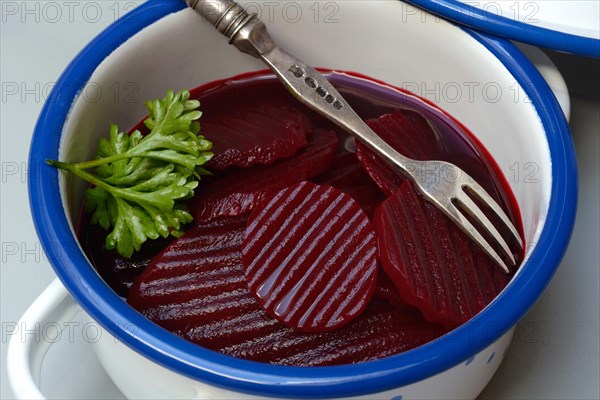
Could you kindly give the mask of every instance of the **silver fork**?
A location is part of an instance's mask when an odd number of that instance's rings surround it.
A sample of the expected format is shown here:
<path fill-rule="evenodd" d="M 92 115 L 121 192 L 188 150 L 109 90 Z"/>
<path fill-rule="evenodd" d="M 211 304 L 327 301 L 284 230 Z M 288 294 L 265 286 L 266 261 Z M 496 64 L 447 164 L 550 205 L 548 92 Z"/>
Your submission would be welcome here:
<path fill-rule="evenodd" d="M 421 194 L 450 218 L 494 260 L 508 274 L 510 271 L 504 260 L 508 260 L 510 265 L 515 266 L 516 262 L 506 241 L 471 197 L 476 198 L 479 203 L 490 209 L 507 228 L 514 240 L 522 247 L 523 243 L 516 229 L 502 209 L 476 181 L 454 164 L 441 161 L 418 161 L 405 157 L 390 146 L 373 132 L 353 110 L 328 80 L 313 68 L 279 48 L 268 33 L 264 24 L 253 14 L 249 14 L 239 5 L 231 0 L 186 0 L 187 4 L 199 13 L 241 51 L 260 59 L 267 64 L 294 97 L 347 131 L 389 162 L 395 165 L 414 182 Z M 467 216 L 477 223 L 487 234 L 501 251 L 501 255 L 497 253 L 493 246 L 469 220 Z"/>

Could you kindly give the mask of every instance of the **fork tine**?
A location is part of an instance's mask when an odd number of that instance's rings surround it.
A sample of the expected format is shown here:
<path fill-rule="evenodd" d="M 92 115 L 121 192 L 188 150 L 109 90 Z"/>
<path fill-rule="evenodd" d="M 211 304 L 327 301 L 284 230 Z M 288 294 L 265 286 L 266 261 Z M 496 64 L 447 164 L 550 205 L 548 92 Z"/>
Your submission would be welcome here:
<path fill-rule="evenodd" d="M 444 210 L 449 217 L 473 240 L 478 244 L 480 248 L 498 264 L 506 273 L 510 273 L 509 269 L 501 258 L 496 252 L 488 243 L 479 232 L 454 204 L 450 203 Z"/>
<path fill-rule="evenodd" d="M 476 182 L 471 178 L 469 183 L 463 186 L 463 190 L 468 189 L 468 194 L 472 195 L 476 197 L 493 211 L 510 231 L 514 238 L 518 243 L 521 249 L 523 248 L 523 242 L 518 232 L 504 211 L 496 201 Z"/>
<path fill-rule="evenodd" d="M 511 262 L 513 266 L 517 263 L 506 242 L 490 220 L 485 215 L 479 207 L 466 193 L 462 192 L 460 196 L 456 197 L 456 201 L 461 205 L 460 209 L 468 214 L 478 222 L 487 232 L 497 242 L 504 252 L 504 254 Z"/>

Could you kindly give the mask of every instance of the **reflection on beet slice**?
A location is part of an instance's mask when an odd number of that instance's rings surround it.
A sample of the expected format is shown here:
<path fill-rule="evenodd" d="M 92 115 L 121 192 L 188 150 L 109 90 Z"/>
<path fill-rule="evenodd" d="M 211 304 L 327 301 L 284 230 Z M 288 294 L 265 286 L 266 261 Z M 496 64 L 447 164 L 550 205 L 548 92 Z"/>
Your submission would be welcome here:
<path fill-rule="evenodd" d="M 336 158 L 329 170 L 315 178 L 314 181 L 319 184 L 329 185 L 336 188 L 349 195 L 358 203 L 370 218 L 371 218 L 375 210 L 383 201 L 385 197 L 381 191 L 373 182 L 364 170 L 353 153 L 340 153 Z"/>
<path fill-rule="evenodd" d="M 236 110 L 235 113 L 219 114 L 215 118 L 203 119 L 202 124 L 202 134 L 213 143 L 213 150 L 214 156 L 208 163 L 209 169 L 222 170 L 232 166 L 243 167 L 248 167 L 255 164 L 270 164 L 281 158 L 289 157 L 301 148 L 307 145 L 307 135 L 312 129 L 309 122 L 305 116 L 297 110 L 269 104 L 264 104 L 245 109 Z"/>
<path fill-rule="evenodd" d="M 410 308 L 396 309 L 384 300 L 374 297 L 361 315 L 350 323 L 335 331 L 323 333 L 301 333 L 282 324 L 267 314 L 249 292 L 243 271 L 241 247 L 246 225 L 246 216 L 215 220 L 190 229 L 185 235 L 177 239 L 152 261 L 130 290 L 129 303 L 149 319 L 182 337 L 203 346 L 232 356 L 270 363 L 286 365 L 330 365 L 368 361 L 405 351 L 437 338 L 446 332 L 441 326 L 426 322 L 417 310 Z"/>
<path fill-rule="evenodd" d="M 427 320 L 439 323 L 449 328 L 453 328 L 465 322 L 480 311 L 497 296 L 510 280 L 511 275 L 506 274 L 484 253 L 451 221 L 440 211 L 417 193 L 410 182 L 405 181 L 393 196 L 389 197 L 375 212 L 374 223 L 379 242 L 381 263 L 385 271 L 395 284 L 401 297 L 408 303 L 418 308 Z"/>
<path fill-rule="evenodd" d="M 200 184 L 193 199 L 189 203 L 189 209 L 196 222 L 200 222 L 223 216 L 235 216 L 251 211 L 257 203 L 266 198 L 269 193 L 273 193 L 295 183 L 303 181 L 321 173 L 330 166 L 335 156 L 338 141 L 334 132 L 317 129 L 312 133 L 308 146 L 291 157 L 279 161 L 269 166 L 257 165 L 249 168 L 237 169 L 218 174 L 218 179 L 208 179 Z"/>
<path fill-rule="evenodd" d="M 375 234 L 367 216 L 357 203 L 348 195 L 330 186 L 321 186 L 306 181 L 284 189 L 258 205 L 250 216 L 242 249 L 246 277 L 249 288 L 269 314 L 290 327 L 306 332 L 319 332 L 330 331 L 348 323 L 363 311 L 370 299 L 375 288 L 377 267 L 377 250 Z"/>

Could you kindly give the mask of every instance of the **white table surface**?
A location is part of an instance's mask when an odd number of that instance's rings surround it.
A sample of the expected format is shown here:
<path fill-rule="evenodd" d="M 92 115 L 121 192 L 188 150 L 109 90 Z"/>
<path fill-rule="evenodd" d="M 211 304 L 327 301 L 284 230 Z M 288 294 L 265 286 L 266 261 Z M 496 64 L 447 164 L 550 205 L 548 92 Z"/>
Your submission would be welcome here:
<path fill-rule="evenodd" d="M 24 311 L 54 277 L 54 273 L 45 258 L 31 220 L 27 196 L 28 148 L 35 121 L 50 87 L 68 63 L 85 44 L 118 16 L 135 6 L 136 2 L 118 1 L 47 2 L 41 1 L 1 1 L 2 8 L 0 37 L 1 83 L 1 218 L 0 318 L 2 323 L 0 399 L 13 398 L 7 382 L 6 369 L 6 351 L 10 332 Z M 600 399 L 600 328 L 599 324 L 600 294 L 600 197 L 599 193 L 600 171 L 600 106 L 597 92 L 593 101 L 576 96 L 572 98 L 571 128 L 576 146 L 580 169 L 580 192 L 579 209 L 574 234 L 566 255 L 555 277 L 540 300 L 518 326 L 515 339 L 500 369 L 480 398 L 485 399 Z M 66 334 L 50 349 L 41 375 L 43 392 L 51 399 L 78 399 L 123 398 L 105 374 L 80 331 L 71 336 Z M 570 74 L 568 59 L 561 72 Z"/>

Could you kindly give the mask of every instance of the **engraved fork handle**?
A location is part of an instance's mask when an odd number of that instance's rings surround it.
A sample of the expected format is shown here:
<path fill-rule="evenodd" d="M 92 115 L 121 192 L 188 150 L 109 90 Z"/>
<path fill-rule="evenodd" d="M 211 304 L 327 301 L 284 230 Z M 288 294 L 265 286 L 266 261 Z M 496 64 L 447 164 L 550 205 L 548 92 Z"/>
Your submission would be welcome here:
<path fill-rule="evenodd" d="M 238 4 L 231 0 L 186 0 L 187 5 L 196 11 L 205 19 L 212 24 L 215 28 L 229 39 L 229 43 L 235 45 L 239 50 L 252 56 L 257 57 L 273 49 L 276 45 L 268 33 L 264 24 L 254 13 L 249 14 Z"/>
<path fill-rule="evenodd" d="M 254 14 L 248 14 L 242 7 L 232 0 L 186 0 L 188 5 L 200 14 L 220 32 L 229 38 L 229 43 L 234 45 L 241 51 L 260 59 L 268 65 L 294 97 L 356 137 L 373 150 L 400 168 L 405 174 L 412 176 L 414 169 L 419 162 L 406 157 L 396 151 L 372 131 L 347 103 L 341 95 L 324 76 L 310 66 L 287 53 L 278 47 L 269 34 L 263 22 Z"/>

